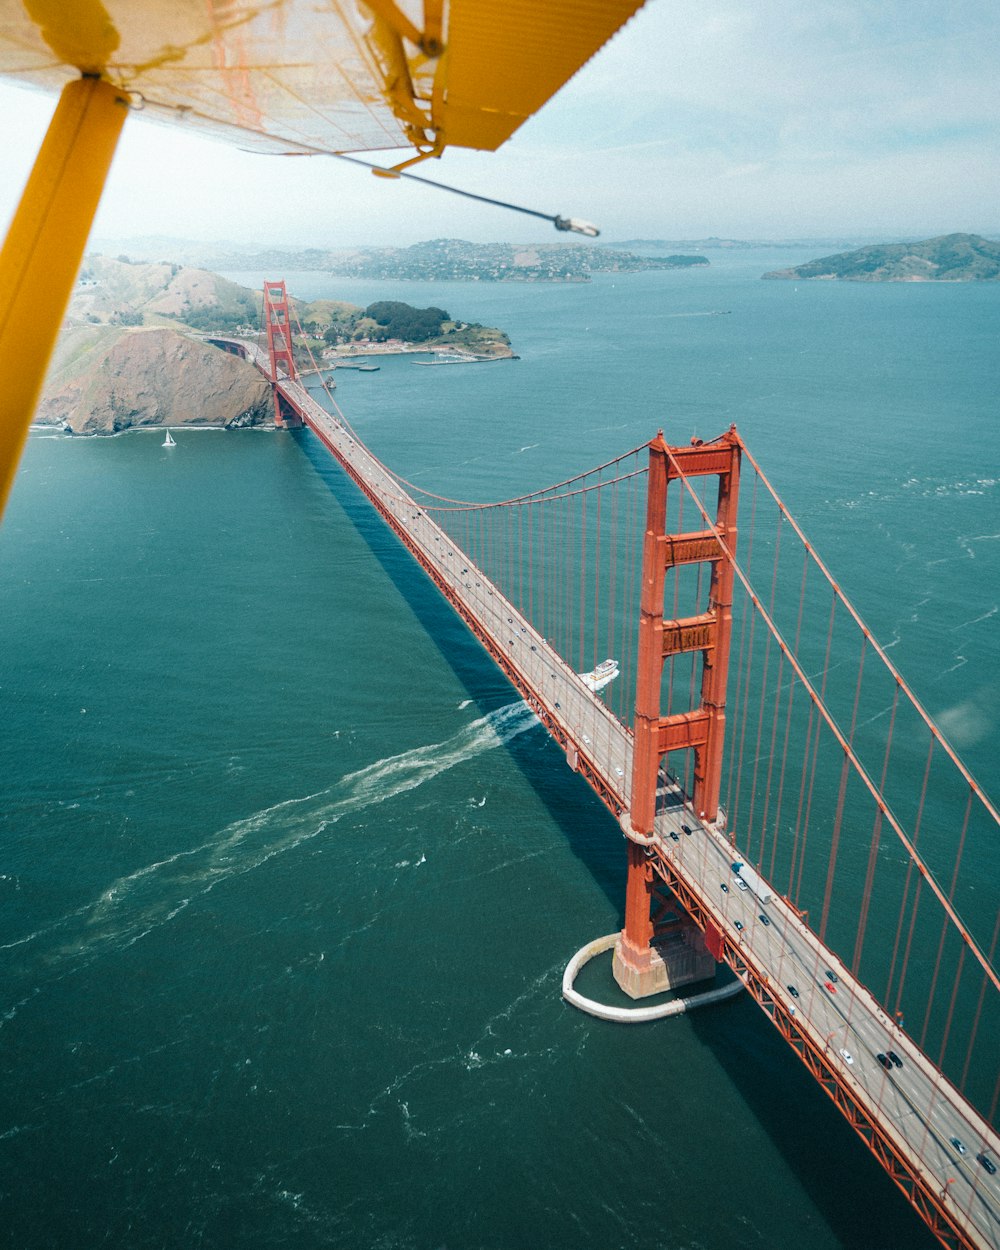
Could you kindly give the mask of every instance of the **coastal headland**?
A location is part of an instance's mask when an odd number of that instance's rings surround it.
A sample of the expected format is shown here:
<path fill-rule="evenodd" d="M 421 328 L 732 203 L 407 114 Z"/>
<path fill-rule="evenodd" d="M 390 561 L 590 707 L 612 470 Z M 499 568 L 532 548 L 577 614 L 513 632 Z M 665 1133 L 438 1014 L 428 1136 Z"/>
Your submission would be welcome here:
<path fill-rule="evenodd" d="M 769 272 L 762 275 L 764 279 L 833 280 L 868 282 L 956 282 L 1000 280 L 1000 244 L 978 235 L 955 233 L 922 241 L 872 245 L 823 257 L 792 268 Z"/>
<path fill-rule="evenodd" d="M 222 334 L 256 340 L 261 322 L 261 295 L 209 271 L 169 262 L 137 263 L 123 257 L 90 256 L 85 259 L 36 414 L 36 424 L 85 435 L 114 434 L 141 427 L 212 426 L 230 428 L 270 424 L 274 415 L 269 385 L 250 364 L 203 341 L 206 334 Z M 397 301 L 379 301 L 364 308 L 334 300 L 291 300 L 297 325 L 293 337 L 297 364 L 303 373 L 364 355 L 433 352 L 452 362 L 513 358 L 509 337 L 502 330 L 456 319 L 440 308 L 417 309 Z"/>

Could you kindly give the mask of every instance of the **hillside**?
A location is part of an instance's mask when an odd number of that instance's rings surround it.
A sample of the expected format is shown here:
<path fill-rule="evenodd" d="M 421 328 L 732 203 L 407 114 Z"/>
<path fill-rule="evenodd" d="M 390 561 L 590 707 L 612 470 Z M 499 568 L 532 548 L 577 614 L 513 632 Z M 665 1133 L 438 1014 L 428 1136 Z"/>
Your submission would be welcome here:
<path fill-rule="evenodd" d="M 137 325 L 178 321 L 189 327 L 214 331 L 235 330 L 242 326 L 256 329 L 258 322 L 259 295 L 207 270 L 166 262 L 134 263 L 126 259 L 90 255 L 85 258 L 70 307 L 70 319 L 103 324 Z"/>
<path fill-rule="evenodd" d="M 36 419 L 39 423 L 66 426 L 73 434 L 108 434 L 145 426 L 218 425 L 229 427 L 270 423 L 274 416 L 269 385 L 251 365 L 172 328 L 105 327 L 95 334 L 84 326 L 81 335 L 72 331 L 66 337 L 73 346 L 72 357 L 50 372 Z"/>
<path fill-rule="evenodd" d="M 1000 279 L 1000 244 L 975 235 L 957 233 L 917 242 L 874 245 L 821 258 L 796 267 L 763 274 L 764 279 L 811 279 L 879 282 L 952 281 L 988 281 Z"/>
<path fill-rule="evenodd" d="M 196 328 L 231 332 L 256 327 L 258 316 L 253 293 L 213 273 L 164 262 L 141 264 L 99 256 L 86 257 L 52 360 L 35 420 L 40 424 L 61 425 L 75 433 L 106 434 L 144 425 L 248 425 L 270 421 L 272 414 L 270 388 L 251 365 L 205 344 L 191 333 Z"/>

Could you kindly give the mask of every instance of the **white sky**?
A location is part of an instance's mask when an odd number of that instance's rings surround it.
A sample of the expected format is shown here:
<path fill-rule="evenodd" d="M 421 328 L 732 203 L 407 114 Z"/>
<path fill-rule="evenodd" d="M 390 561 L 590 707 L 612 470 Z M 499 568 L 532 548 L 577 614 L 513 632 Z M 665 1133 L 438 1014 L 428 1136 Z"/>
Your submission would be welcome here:
<path fill-rule="evenodd" d="M 1000 5 L 990 0 L 742 0 L 651 0 L 626 29 L 496 154 L 451 151 L 415 170 L 429 178 L 545 211 L 598 222 L 606 238 L 931 236 L 956 230 L 1000 234 L 1000 72 Z M 93 234 L 118 239 L 151 235 L 311 246 L 409 243 L 440 236 L 476 240 L 555 241 L 565 238 L 545 223 L 400 182 L 388 182 L 330 159 L 255 157 L 184 131 L 144 121 L 140 113 L 129 118 Z M 54 105 L 54 98 L 0 84 L 0 222 L 10 217 Z"/>

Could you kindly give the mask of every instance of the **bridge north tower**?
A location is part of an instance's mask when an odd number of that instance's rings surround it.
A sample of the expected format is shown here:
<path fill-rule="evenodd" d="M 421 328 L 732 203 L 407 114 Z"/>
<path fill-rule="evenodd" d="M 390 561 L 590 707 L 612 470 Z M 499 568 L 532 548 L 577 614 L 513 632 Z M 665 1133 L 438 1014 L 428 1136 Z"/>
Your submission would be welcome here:
<path fill-rule="evenodd" d="M 646 852 L 653 833 L 662 758 L 671 751 L 690 750 L 694 758 L 692 807 L 704 823 L 718 820 L 730 641 L 732 625 L 733 567 L 723 548 L 735 552 L 740 458 L 740 447 L 734 429 L 713 442 L 670 448 L 659 434 L 649 445 L 646 527 L 644 538 L 630 808 L 624 819 L 630 842 L 625 924 L 615 949 L 614 974 L 623 991 L 637 998 L 711 976 L 715 965 L 699 930 L 672 901 L 658 893 L 656 876 Z M 715 524 L 698 532 L 666 533 L 668 484 L 706 475 L 719 478 Z M 712 566 L 707 610 L 694 616 L 664 619 L 664 594 L 667 570 L 704 561 Z M 700 704 L 693 711 L 662 715 L 661 706 L 664 663 L 669 657 L 688 652 L 702 654 Z"/>
<path fill-rule="evenodd" d="M 285 281 L 264 282 L 263 293 L 263 311 L 268 350 L 270 377 L 274 399 L 275 423 L 276 427 L 299 426 L 303 423 L 298 414 L 283 398 L 277 384 L 282 374 L 288 381 L 296 381 L 298 376 L 295 365 L 291 332 L 291 317 Z"/>

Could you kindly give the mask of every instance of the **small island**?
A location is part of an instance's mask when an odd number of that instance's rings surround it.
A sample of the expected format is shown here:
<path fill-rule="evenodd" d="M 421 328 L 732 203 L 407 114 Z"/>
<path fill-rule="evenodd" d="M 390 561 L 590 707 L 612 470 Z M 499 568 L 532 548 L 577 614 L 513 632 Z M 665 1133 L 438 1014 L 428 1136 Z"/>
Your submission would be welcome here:
<path fill-rule="evenodd" d="M 75 434 L 114 434 L 141 427 L 215 426 L 227 428 L 273 424 L 273 400 L 269 384 L 251 364 L 204 341 L 210 335 L 256 339 L 261 322 L 261 294 L 210 271 L 169 262 L 138 263 L 126 257 L 86 256 L 48 374 L 34 422 Z M 416 309 L 398 301 L 381 301 L 364 308 L 332 300 L 290 301 L 297 324 L 292 343 L 300 371 L 332 365 L 339 356 L 370 352 L 446 352 L 457 360 L 478 361 L 513 357 L 509 338 L 500 330 L 458 320 L 439 308 Z"/>
<path fill-rule="evenodd" d="M 977 235 L 957 233 L 922 241 L 873 245 L 821 258 L 795 267 L 762 274 L 763 279 L 841 280 L 871 282 L 988 281 L 1000 279 L 1000 244 Z"/>

